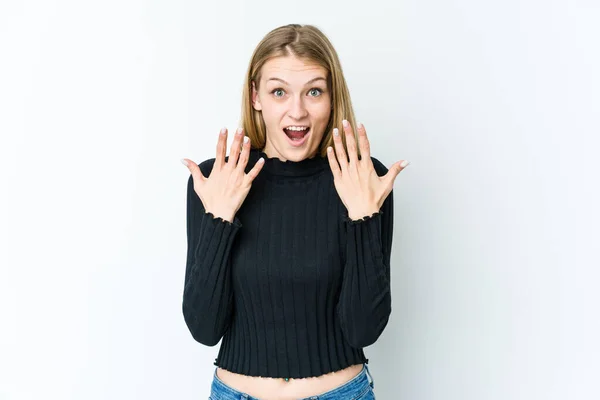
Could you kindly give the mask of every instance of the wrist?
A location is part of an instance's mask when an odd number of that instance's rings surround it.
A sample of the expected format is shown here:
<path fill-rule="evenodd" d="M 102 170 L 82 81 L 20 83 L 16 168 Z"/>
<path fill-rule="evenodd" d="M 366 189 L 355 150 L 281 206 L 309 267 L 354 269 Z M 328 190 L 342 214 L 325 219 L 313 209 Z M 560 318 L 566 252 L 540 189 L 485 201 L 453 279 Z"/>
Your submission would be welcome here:
<path fill-rule="evenodd" d="M 369 206 L 361 207 L 360 209 L 356 209 L 348 210 L 348 217 L 352 220 L 359 220 L 364 218 L 365 217 L 371 216 L 375 213 L 379 212 L 379 207 L 375 205 L 373 205 Z"/>
<path fill-rule="evenodd" d="M 205 210 L 206 213 L 210 213 L 216 218 L 220 218 L 224 220 L 225 221 L 232 223 L 234 219 L 235 213 L 225 212 L 218 210 Z"/>

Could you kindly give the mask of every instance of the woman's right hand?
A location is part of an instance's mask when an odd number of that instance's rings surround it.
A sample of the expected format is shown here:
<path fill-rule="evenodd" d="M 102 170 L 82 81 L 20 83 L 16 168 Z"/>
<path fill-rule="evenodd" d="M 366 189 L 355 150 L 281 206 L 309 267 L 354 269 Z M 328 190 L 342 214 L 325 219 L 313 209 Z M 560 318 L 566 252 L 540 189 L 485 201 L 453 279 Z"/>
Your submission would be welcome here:
<path fill-rule="evenodd" d="M 227 221 L 232 222 L 236 213 L 240 208 L 248 193 L 252 183 L 264 165 L 264 159 L 261 157 L 252 169 L 246 175 L 245 170 L 248 161 L 250 150 L 250 143 L 249 138 L 243 135 L 243 129 L 239 127 L 234 136 L 229 157 L 226 163 L 227 129 L 223 128 L 219 136 L 215 161 L 211 172 L 208 178 L 204 176 L 196 163 L 186 158 L 182 159 L 182 163 L 187 166 L 193 178 L 194 190 L 201 200 L 206 212 L 211 212 L 215 217 L 219 217 Z"/>

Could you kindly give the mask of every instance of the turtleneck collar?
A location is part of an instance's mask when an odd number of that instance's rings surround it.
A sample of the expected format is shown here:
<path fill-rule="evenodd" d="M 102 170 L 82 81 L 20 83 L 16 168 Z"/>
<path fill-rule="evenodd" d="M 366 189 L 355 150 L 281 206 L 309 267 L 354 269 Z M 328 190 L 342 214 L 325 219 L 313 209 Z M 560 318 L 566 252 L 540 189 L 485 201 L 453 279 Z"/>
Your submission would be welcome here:
<path fill-rule="evenodd" d="M 314 175 L 323 171 L 330 166 L 326 157 L 321 157 L 318 153 L 315 157 L 305 159 L 298 161 L 290 161 L 292 160 L 283 161 L 276 157 L 268 157 L 263 151 L 256 149 L 251 149 L 251 155 L 256 162 L 261 156 L 265 159 L 265 164 L 261 170 L 273 175 L 288 176 L 309 176 Z"/>

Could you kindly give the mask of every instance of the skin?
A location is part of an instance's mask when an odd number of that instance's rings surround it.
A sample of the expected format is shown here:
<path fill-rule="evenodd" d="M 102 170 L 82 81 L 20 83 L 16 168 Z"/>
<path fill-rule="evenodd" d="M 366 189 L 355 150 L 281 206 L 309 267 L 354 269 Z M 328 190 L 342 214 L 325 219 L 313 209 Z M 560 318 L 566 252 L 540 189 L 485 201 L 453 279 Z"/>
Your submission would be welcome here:
<path fill-rule="evenodd" d="M 379 211 L 384 201 L 391 191 L 396 177 L 408 164 L 407 160 L 398 161 L 389 168 L 386 175 L 379 177 L 374 168 L 370 154 L 370 145 L 363 125 L 358 123 L 358 145 L 355 139 L 353 131 L 347 120 L 343 120 L 343 127 L 348 151 L 346 155 L 338 129 L 334 127 L 334 138 L 335 156 L 331 145 L 326 152 L 334 178 L 335 188 L 341 200 L 348 210 L 348 214 L 351 219 L 357 220 Z M 359 146 L 362 155 L 361 160 L 358 159 L 357 146 Z"/>
<path fill-rule="evenodd" d="M 291 56 L 270 59 L 263 67 L 261 81 L 257 88 L 253 85 L 252 99 L 254 108 L 262 113 L 267 130 L 266 144 L 264 151 L 268 157 L 276 157 L 283 161 L 298 161 L 316 156 L 331 112 L 331 100 L 326 83 L 327 71 L 319 65 Z M 334 149 L 329 146 L 327 154 L 336 190 L 346 208 L 351 219 L 359 219 L 378 211 L 391 191 L 396 177 L 408 164 L 405 160 L 392 165 L 385 176 L 379 177 L 374 168 L 370 155 L 370 147 L 364 126 L 358 123 L 358 144 L 350 125 L 344 120 L 342 134 L 346 135 L 348 154 L 344 149 L 338 128 L 334 128 Z M 244 172 L 250 149 L 249 141 L 245 142 L 242 130 L 238 128 L 232 144 L 229 159 L 225 162 L 227 130 L 223 129 L 219 137 L 215 162 L 209 178 L 203 175 L 194 161 L 182 159 L 192 175 L 196 192 L 201 199 L 206 210 L 231 222 L 264 163 L 259 161 L 248 173 Z M 283 400 L 307 397 L 331 390 L 344 384 L 360 373 L 362 365 L 356 364 L 342 370 L 315 377 L 285 381 L 281 379 L 246 376 L 218 368 L 217 375 L 226 384 L 254 397 Z M 310 126 L 310 132 L 306 142 L 300 147 L 292 146 L 282 129 L 290 125 Z M 357 146 L 361 149 L 362 158 L 358 161 Z"/>
<path fill-rule="evenodd" d="M 257 90 L 253 81 L 252 101 L 254 109 L 261 112 L 267 130 L 266 141 L 264 152 L 270 157 L 276 157 L 283 161 L 289 160 L 298 161 L 307 158 L 311 158 L 316 155 L 331 113 L 331 97 L 327 87 L 327 70 L 319 65 L 291 56 L 270 59 L 263 65 L 261 77 Z M 307 140 L 302 146 L 296 147 L 290 144 L 283 128 L 291 125 L 310 126 Z"/>

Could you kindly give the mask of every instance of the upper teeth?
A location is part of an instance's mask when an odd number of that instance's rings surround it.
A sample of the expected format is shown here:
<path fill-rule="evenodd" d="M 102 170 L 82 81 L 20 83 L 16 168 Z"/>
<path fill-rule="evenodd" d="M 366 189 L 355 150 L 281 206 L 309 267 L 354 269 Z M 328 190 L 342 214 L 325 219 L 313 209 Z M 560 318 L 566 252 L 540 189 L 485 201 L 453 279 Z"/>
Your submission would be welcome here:
<path fill-rule="evenodd" d="M 291 126 L 287 127 L 286 129 L 297 131 L 305 130 L 309 128 L 307 127 Z"/>

